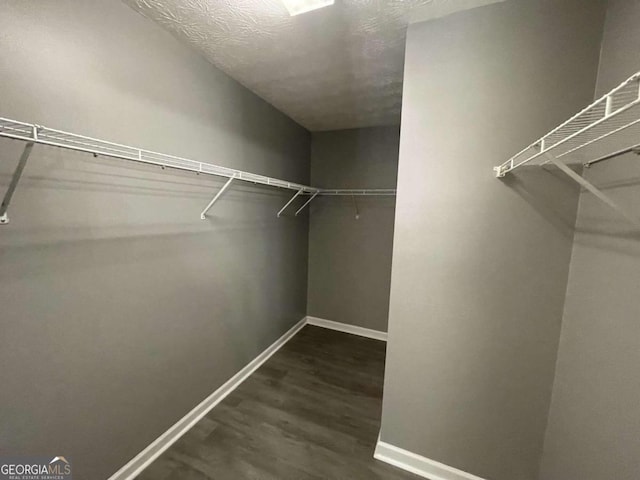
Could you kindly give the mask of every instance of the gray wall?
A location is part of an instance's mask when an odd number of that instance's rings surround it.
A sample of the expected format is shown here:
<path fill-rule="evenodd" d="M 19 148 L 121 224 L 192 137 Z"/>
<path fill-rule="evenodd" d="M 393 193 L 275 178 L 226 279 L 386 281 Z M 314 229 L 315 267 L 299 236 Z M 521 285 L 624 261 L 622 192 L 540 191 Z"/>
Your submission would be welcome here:
<path fill-rule="evenodd" d="M 309 239 L 309 272 L 308 315 L 387 332 L 395 197 L 355 197 L 360 219 L 356 220 L 353 200 L 349 197 L 324 197 L 313 200 Z M 334 188 L 396 188 L 399 140 L 399 127 L 379 127 L 312 133 L 311 177 L 313 185 Z"/>
<path fill-rule="evenodd" d="M 638 297 L 640 282 L 640 231 L 588 193 L 583 193 L 581 197 L 561 336 L 556 378 L 540 480 L 600 480 L 604 479 L 637 480 L 640 476 L 640 305 Z M 640 69 L 640 2 L 633 0 L 609 0 L 596 96 L 601 96 Z M 640 202 L 640 164 L 636 155 L 628 155 L 591 168 L 585 172 L 587 177 L 629 211 L 637 213 Z"/>
<path fill-rule="evenodd" d="M 306 314 L 308 223 L 306 219 L 274 216 L 291 192 L 236 184 L 215 207 L 207 221 L 201 221 L 198 213 L 222 184 L 221 180 L 36 146 L 10 211 L 11 225 L 0 227 L 0 448 L 4 454 L 64 455 L 72 459 L 77 479 L 103 479 L 113 473 L 241 368 Z M 0 115 L 301 182 L 309 181 L 310 134 L 226 76 L 165 32 L 117 0 L 3 0 L 0 17 Z M 0 190 L 3 194 L 23 144 L 0 139 Z"/>
<path fill-rule="evenodd" d="M 383 441 L 490 480 L 531 480 L 537 478 L 552 385 L 570 259 L 578 195 L 576 185 L 554 169 L 535 167 L 521 170 L 502 181 L 493 177 L 492 168 L 587 104 L 593 98 L 605 2 L 514 0 L 411 26 L 407 43 L 389 323 L 389 336 L 381 436 Z"/>

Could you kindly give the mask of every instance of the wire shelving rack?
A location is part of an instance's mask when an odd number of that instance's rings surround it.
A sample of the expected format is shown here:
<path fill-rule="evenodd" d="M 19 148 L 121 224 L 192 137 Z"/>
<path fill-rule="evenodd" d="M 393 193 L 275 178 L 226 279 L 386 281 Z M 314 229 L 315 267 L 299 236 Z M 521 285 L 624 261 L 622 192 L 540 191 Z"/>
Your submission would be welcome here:
<path fill-rule="evenodd" d="M 68 132 L 30 123 L 0 117 L 0 136 L 25 142 L 27 143 L 0 207 L 0 224 L 8 223 L 7 210 L 34 144 L 39 144 L 83 152 L 98 156 L 109 157 L 202 174 L 229 178 L 225 184 L 201 213 L 201 219 L 205 219 L 208 211 L 219 199 L 233 181 L 241 181 L 278 188 L 297 191 L 290 201 L 278 212 L 278 217 L 300 195 L 311 196 L 296 213 L 297 216 L 317 195 L 338 196 L 383 196 L 396 194 L 396 189 L 323 189 L 240 170 L 184 158 Z"/>
<path fill-rule="evenodd" d="M 497 177 L 504 177 L 509 173 L 524 166 L 554 164 L 582 186 L 634 223 L 640 226 L 640 220 L 622 209 L 609 197 L 568 165 L 581 162 L 585 168 L 612 159 L 629 152 L 640 153 L 640 71 L 614 89 L 500 165 L 493 168 Z"/>

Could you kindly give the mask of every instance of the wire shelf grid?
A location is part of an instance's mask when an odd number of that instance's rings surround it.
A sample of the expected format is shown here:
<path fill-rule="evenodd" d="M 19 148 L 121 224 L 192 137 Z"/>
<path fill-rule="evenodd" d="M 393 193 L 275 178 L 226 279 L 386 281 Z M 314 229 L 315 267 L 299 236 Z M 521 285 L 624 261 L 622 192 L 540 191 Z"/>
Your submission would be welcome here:
<path fill-rule="evenodd" d="M 548 152 L 565 163 L 574 162 L 586 163 L 590 160 L 638 144 L 640 139 L 640 71 L 613 90 L 599 99 L 589 106 L 494 169 L 498 177 L 503 177 L 509 172 L 524 165 L 540 165 L 548 163 Z"/>
<path fill-rule="evenodd" d="M 392 189 L 323 189 L 222 166 L 202 162 L 134 147 L 28 123 L 0 117 L 0 137 L 15 139 L 31 143 L 36 143 L 98 155 L 127 160 L 187 171 L 230 178 L 247 182 L 296 191 L 303 195 L 395 195 L 396 191 Z"/>

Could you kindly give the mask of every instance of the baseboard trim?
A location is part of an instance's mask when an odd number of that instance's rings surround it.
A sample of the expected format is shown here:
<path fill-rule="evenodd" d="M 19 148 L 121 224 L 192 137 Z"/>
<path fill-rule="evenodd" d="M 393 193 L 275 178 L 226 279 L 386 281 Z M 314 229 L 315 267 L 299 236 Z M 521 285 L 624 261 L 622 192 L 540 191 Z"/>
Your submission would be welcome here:
<path fill-rule="evenodd" d="M 307 324 L 338 331 L 383 341 L 387 341 L 387 332 L 380 331 L 352 325 L 333 321 L 311 316 L 306 316 L 306 322 Z"/>
<path fill-rule="evenodd" d="M 131 480 L 139 474 L 218 404 L 235 389 L 284 345 L 307 324 L 306 316 L 277 340 L 270 346 L 197 406 L 119 470 L 108 479 L 111 480 Z"/>
<path fill-rule="evenodd" d="M 300 321 L 259 355 L 186 415 L 172 426 L 159 437 L 125 465 L 112 475 L 108 480 L 132 480 L 138 475 L 199 421 L 264 363 L 294 336 L 307 324 L 383 341 L 387 340 L 387 333 L 365 328 L 308 316 Z M 476 480 L 476 477 L 466 477 L 470 479 Z"/>
<path fill-rule="evenodd" d="M 425 478 L 432 480 L 485 480 L 479 477 L 427 458 L 384 442 L 382 442 L 379 438 L 375 449 L 374 458 Z"/>

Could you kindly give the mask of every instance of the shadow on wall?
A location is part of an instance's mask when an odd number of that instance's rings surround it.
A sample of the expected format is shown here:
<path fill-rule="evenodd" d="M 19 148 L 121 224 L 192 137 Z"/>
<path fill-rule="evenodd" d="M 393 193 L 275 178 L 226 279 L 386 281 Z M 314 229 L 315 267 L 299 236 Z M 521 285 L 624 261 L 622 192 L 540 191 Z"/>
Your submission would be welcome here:
<path fill-rule="evenodd" d="M 135 167 L 129 162 L 110 158 L 103 161 L 93 159 L 87 154 L 64 153 L 65 156 L 82 155 L 81 161 L 90 167 L 83 167 L 80 163 L 72 168 L 63 167 L 55 168 L 58 174 L 63 173 L 67 178 L 60 177 L 54 178 L 44 172 L 40 174 L 25 174 L 21 177 L 18 188 L 25 187 L 30 188 L 34 187 L 76 191 L 117 193 L 182 198 L 197 198 L 206 203 L 226 182 L 227 178 L 181 172 L 170 168 L 164 169 L 155 166 Z M 242 182 L 236 182 L 233 191 L 262 196 L 281 196 L 282 192 L 270 187 Z M 0 174 L 0 185 L 6 189 L 13 175 L 10 171 Z M 101 172 L 92 167 L 116 167 L 121 170 L 129 171 L 132 173 Z M 85 175 L 92 178 L 79 178 Z M 53 147 L 44 147 L 39 148 L 52 149 Z M 11 161 L 7 154 L 7 161 Z"/>
<path fill-rule="evenodd" d="M 208 214 L 206 221 L 200 220 L 200 212 L 227 179 L 132 163 L 127 161 L 103 157 L 94 158 L 88 154 L 69 151 L 47 146 L 36 145 L 9 208 L 11 223 L 2 227 L 1 245 L 17 248 L 27 245 L 56 243 L 76 240 L 203 232 L 212 231 L 247 229 L 276 230 L 288 225 L 293 219 L 276 218 L 276 213 L 290 196 L 290 192 L 265 186 L 236 182 L 225 194 L 222 200 Z M 22 147 L 22 142 L 0 139 L 0 159 L 2 163 L 0 178 L 0 195 L 4 194 L 10 181 Z M 304 219 L 297 219 L 296 228 L 303 226 Z"/>
<path fill-rule="evenodd" d="M 542 217 L 554 225 L 565 237 L 572 238 L 574 234 L 579 195 L 579 185 L 565 174 L 554 166 L 528 166 L 524 165 L 500 180 L 522 198 Z M 574 170 L 579 171 L 582 166 L 575 166 Z"/>
<path fill-rule="evenodd" d="M 511 188 L 539 213 L 543 217 L 552 223 L 566 236 L 573 236 L 577 232 L 585 235 L 575 235 L 575 242 L 593 247 L 616 252 L 620 254 L 636 257 L 640 254 L 640 226 L 635 226 L 617 212 L 603 203 L 590 193 L 583 190 L 572 180 L 554 166 L 524 166 L 502 179 L 505 185 Z M 633 197 L 640 184 L 640 176 L 620 178 L 608 178 L 603 181 L 591 180 L 600 190 L 608 191 L 608 195 L 613 197 L 618 205 L 630 213 L 634 213 L 634 204 Z M 576 223 L 576 206 L 573 202 L 561 201 L 548 195 L 548 189 L 541 186 L 550 182 L 561 182 L 574 192 L 579 191 L 586 206 L 581 207 L 580 222 Z M 571 167 L 578 173 L 584 175 L 582 164 Z"/>

